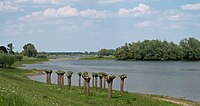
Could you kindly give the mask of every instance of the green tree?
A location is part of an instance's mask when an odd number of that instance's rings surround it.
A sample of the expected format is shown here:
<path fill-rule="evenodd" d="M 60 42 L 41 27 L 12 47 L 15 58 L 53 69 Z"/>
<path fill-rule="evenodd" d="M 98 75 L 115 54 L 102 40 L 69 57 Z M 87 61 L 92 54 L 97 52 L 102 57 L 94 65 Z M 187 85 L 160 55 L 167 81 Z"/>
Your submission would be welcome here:
<path fill-rule="evenodd" d="M 30 43 L 29 43 L 25 45 L 24 44 L 23 49 L 24 49 L 22 53 L 26 56 L 31 57 L 36 57 L 37 53 L 37 51 L 34 45 Z"/>
<path fill-rule="evenodd" d="M 101 56 L 107 56 L 114 55 L 115 51 L 116 50 L 110 49 L 102 49 L 98 51 L 98 55 Z"/>
<path fill-rule="evenodd" d="M 14 54 L 13 50 L 14 48 L 12 43 L 10 43 L 7 45 L 9 52 L 10 53 Z"/>
<path fill-rule="evenodd" d="M 200 60 L 200 41 L 194 38 L 190 38 L 188 39 L 186 38 L 182 40 L 179 42 L 181 48 L 183 52 L 183 59 L 192 60 Z"/>

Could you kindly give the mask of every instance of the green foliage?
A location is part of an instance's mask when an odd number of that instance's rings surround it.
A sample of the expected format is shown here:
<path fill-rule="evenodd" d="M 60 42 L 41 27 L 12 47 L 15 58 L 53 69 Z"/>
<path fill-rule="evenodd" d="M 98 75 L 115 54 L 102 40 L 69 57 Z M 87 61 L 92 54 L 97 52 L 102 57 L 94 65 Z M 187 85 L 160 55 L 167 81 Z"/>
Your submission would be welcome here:
<path fill-rule="evenodd" d="M 98 74 L 99 78 L 102 78 L 104 73 L 103 72 L 99 72 Z"/>
<path fill-rule="evenodd" d="M 78 72 L 78 75 L 81 76 L 82 74 L 82 72 Z"/>
<path fill-rule="evenodd" d="M 194 38 L 190 38 L 188 39 L 184 38 L 186 39 L 181 40 L 179 44 L 180 44 L 181 49 L 183 52 L 183 59 L 192 60 L 200 60 L 200 41 Z"/>
<path fill-rule="evenodd" d="M 46 73 L 52 73 L 52 70 L 45 70 Z"/>
<path fill-rule="evenodd" d="M 88 72 L 83 72 L 82 75 L 83 78 L 88 77 Z"/>
<path fill-rule="evenodd" d="M 98 55 L 101 56 L 107 56 L 114 55 L 115 50 L 111 49 L 102 49 L 98 51 Z"/>
<path fill-rule="evenodd" d="M 112 82 L 112 80 L 116 78 L 116 76 L 112 74 L 111 74 L 107 76 L 106 75 L 106 80 L 108 83 Z"/>
<path fill-rule="evenodd" d="M 36 58 L 40 58 L 43 59 L 47 58 L 46 54 L 37 54 Z"/>
<path fill-rule="evenodd" d="M 72 71 L 68 71 L 66 75 L 67 77 L 71 77 L 73 73 Z"/>
<path fill-rule="evenodd" d="M 108 74 L 104 72 L 102 72 L 103 77 L 106 77 Z"/>
<path fill-rule="evenodd" d="M 9 53 L 14 54 L 13 50 L 14 48 L 12 43 L 10 43 L 6 46 L 8 47 Z"/>
<path fill-rule="evenodd" d="M 123 74 L 119 75 L 120 78 L 123 79 L 127 78 L 126 74 Z"/>
<path fill-rule="evenodd" d="M 34 45 L 30 43 L 29 43 L 23 46 L 24 51 L 23 49 L 22 53 L 26 56 L 31 57 L 36 57 L 37 55 L 37 51 Z"/>
<path fill-rule="evenodd" d="M 65 74 L 65 72 L 61 70 L 57 70 L 59 71 L 55 72 L 59 75 L 61 75 Z"/>
<path fill-rule="evenodd" d="M 15 58 L 13 54 L 8 54 L 0 53 L 0 67 L 7 67 L 11 68 L 11 67 L 14 63 L 15 62 Z"/>
<path fill-rule="evenodd" d="M 92 76 L 97 77 L 98 77 L 98 73 L 94 72 L 92 72 Z"/>
<path fill-rule="evenodd" d="M 21 61 L 23 58 L 24 57 L 20 54 L 15 54 L 15 60 Z"/>
<path fill-rule="evenodd" d="M 176 43 L 171 42 L 156 40 L 146 40 L 142 42 L 139 42 L 127 43 L 123 46 L 120 47 L 116 49 L 115 53 L 115 57 L 120 60 L 125 60 L 129 59 L 134 60 L 180 60 L 184 59 L 189 60 L 200 60 L 200 41 L 194 38 L 188 38 L 190 39 L 185 39 L 180 41 L 179 45 L 175 44 Z"/>

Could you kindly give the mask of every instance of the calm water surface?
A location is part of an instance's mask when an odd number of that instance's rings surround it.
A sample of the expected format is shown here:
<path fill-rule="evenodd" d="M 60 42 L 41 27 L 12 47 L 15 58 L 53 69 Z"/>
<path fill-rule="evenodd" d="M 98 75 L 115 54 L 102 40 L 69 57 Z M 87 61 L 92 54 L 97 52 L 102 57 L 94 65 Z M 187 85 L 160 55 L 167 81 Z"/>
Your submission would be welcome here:
<path fill-rule="evenodd" d="M 119 89 L 119 82 L 120 80 L 118 76 L 120 74 L 125 74 L 129 77 L 125 81 L 125 90 L 132 92 L 137 92 L 151 94 L 168 95 L 174 97 L 184 97 L 184 98 L 196 101 L 200 101 L 200 62 L 183 62 L 177 61 L 165 62 L 155 61 L 157 62 L 151 61 L 125 61 L 105 60 L 53 60 L 40 64 L 36 64 L 24 65 L 24 68 L 29 69 L 50 69 L 55 71 L 58 70 L 65 70 L 66 72 L 70 70 L 74 72 L 73 76 L 72 85 L 78 85 L 78 78 L 77 74 L 79 71 L 98 72 L 104 72 L 117 75 L 114 81 L 113 85 L 114 89 Z M 32 79 L 38 81 L 45 82 L 45 78 L 44 74 L 39 76 L 35 76 L 29 77 Z M 55 72 L 52 76 L 52 82 L 56 84 L 56 75 Z M 66 79 L 65 77 L 65 82 L 67 82 Z"/>

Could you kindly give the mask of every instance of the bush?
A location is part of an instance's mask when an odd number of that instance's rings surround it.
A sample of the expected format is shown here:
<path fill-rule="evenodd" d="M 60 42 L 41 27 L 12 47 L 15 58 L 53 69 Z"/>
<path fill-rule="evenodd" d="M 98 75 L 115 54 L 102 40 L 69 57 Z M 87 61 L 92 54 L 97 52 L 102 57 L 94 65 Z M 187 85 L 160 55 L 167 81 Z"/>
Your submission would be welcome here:
<path fill-rule="evenodd" d="M 13 54 L 7 54 L 1 53 L 0 56 L 0 67 L 9 67 L 10 68 L 14 63 L 15 62 L 15 58 Z"/>
<path fill-rule="evenodd" d="M 44 59 L 48 57 L 44 54 L 39 54 L 35 57 L 43 59 Z"/>
<path fill-rule="evenodd" d="M 21 61 L 23 58 L 23 56 L 19 54 L 16 54 L 15 56 L 15 60 Z"/>

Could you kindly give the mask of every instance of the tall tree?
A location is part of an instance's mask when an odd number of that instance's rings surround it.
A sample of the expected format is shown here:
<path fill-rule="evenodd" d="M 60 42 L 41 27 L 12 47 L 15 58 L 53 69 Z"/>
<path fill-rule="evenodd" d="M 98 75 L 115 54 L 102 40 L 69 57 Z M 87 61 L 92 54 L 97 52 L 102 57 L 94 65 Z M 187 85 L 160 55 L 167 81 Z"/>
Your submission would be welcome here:
<path fill-rule="evenodd" d="M 23 46 L 24 51 L 23 52 L 23 53 L 25 56 L 32 57 L 36 57 L 37 53 L 37 51 L 34 45 L 30 43 L 29 43 Z"/>
<path fill-rule="evenodd" d="M 10 53 L 14 54 L 13 50 L 14 48 L 12 43 L 10 43 L 7 45 L 9 52 Z"/>

